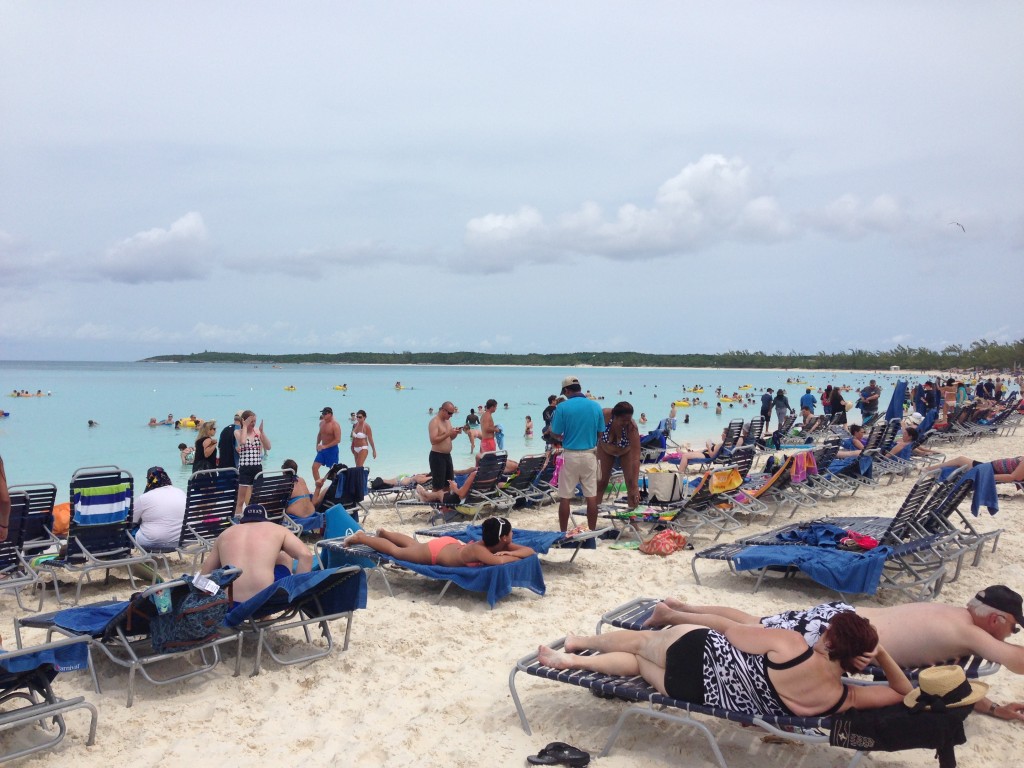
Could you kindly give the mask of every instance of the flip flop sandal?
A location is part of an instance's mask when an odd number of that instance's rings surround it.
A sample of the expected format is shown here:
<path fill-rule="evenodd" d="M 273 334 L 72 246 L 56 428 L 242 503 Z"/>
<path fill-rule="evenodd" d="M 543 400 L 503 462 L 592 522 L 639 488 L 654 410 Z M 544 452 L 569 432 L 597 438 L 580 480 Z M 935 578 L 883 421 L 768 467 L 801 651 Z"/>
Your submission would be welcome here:
<path fill-rule="evenodd" d="M 550 765 L 552 764 L 569 766 L 573 768 L 583 768 L 589 765 L 591 757 L 589 753 L 562 742 L 553 742 L 539 752 L 537 756 L 531 756 L 526 759 L 532 764 Z M 539 760 L 544 762 L 534 762 Z"/>

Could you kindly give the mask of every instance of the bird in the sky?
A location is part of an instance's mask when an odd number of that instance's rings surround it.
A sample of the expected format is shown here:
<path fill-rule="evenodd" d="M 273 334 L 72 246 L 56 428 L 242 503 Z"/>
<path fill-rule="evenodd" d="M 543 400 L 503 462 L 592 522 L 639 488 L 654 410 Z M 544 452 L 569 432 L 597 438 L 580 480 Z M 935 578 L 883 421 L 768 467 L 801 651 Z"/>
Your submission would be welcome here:
<path fill-rule="evenodd" d="M 963 225 L 960 223 L 956 221 L 952 221 L 948 223 L 951 225 L 955 225 L 961 228 L 961 230 L 965 232 L 966 231 Z"/>

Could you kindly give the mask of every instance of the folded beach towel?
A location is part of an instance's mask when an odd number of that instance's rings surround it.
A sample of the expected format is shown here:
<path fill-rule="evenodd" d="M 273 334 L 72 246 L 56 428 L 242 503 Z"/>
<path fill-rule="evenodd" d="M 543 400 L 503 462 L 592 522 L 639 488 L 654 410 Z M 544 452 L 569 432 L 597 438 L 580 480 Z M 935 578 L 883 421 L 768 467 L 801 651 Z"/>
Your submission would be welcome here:
<path fill-rule="evenodd" d="M 775 566 L 794 566 L 822 585 L 843 593 L 876 594 L 886 557 L 892 552 L 888 546 L 880 546 L 866 552 L 860 553 L 802 545 L 770 546 L 756 545 L 747 548 L 734 558 L 736 570 L 752 570 Z"/>
<path fill-rule="evenodd" d="M 76 488 L 72 501 L 74 520 L 80 525 L 94 525 L 116 523 L 125 520 L 131 508 L 132 499 L 130 482 L 124 482 L 103 486 Z"/>
<path fill-rule="evenodd" d="M 88 646 L 86 642 L 82 642 L 59 647 L 44 649 L 32 654 L 21 655 L 12 659 L 4 659 L 4 652 L 0 649 L 0 670 L 10 674 L 15 674 L 34 670 L 44 665 L 51 665 L 54 673 L 85 669 L 88 665 Z M 0 685 L 2 685 L 2 676 L 0 676 Z"/>
<path fill-rule="evenodd" d="M 812 523 L 805 527 L 790 530 L 776 534 L 776 538 L 784 542 L 798 542 L 814 546 L 835 548 L 843 538 L 847 537 L 848 534 L 846 530 L 837 526 L 821 523 Z"/>

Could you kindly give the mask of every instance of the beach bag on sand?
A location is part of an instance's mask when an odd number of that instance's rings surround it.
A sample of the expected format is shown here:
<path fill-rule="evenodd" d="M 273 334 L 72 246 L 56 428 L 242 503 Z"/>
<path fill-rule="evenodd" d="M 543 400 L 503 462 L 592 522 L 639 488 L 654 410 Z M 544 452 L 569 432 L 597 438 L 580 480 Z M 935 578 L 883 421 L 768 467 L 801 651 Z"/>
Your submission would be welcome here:
<path fill-rule="evenodd" d="M 639 551 L 646 554 L 650 554 L 662 556 L 666 556 L 687 546 L 687 539 L 685 535 L 677 531 L 669 529 L 659 532 L 646 541 L 640 544 Z"/>
<path fill-rule="evenodd" d="M 676 472 L 647 472 L 646 476 L 648 493 L 648 501 L 653 502 L 668 503 L 680 500 L 683 496 L 683 488 L 685 483 L 680 473 Z"/>

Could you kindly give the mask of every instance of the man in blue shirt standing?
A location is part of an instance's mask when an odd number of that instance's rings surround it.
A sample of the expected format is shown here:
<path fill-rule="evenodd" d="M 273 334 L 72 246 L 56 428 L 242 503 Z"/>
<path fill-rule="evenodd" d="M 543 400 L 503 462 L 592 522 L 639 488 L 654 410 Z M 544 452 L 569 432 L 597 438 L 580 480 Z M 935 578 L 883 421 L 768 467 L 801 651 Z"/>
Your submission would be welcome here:
<path fill-rule="evenodd" d="M 817 402 L 817 398 L 812 393 L 812 389 L 808 387 L 805 394 L 800 398 L 800 407 L 802 408 L 807 407 L 813 416 Z"/>
<path fill-rule="evenodd" d="M 877 385 L 875 380 L 871 379 L 868 386 L 861 390 L 858 406 L 861 411 L 863 423 L 868 423 L 872 417 L 876 414 L 879 408 L 879 401 L 881 390 Z"/>
<path fill-rule="evenodd" d="M 582 393 L 582 388 L 576 376 L 563 378 L 561 392 L 567 399 L 558 404 L 553 414 L 550 431 L 553 438 L 562 441 L 564 462 L 558 477 L 559 521 L 561 531 L 567 531 L 570 509 L 570 500 L 574 495 L 577 484 L 581 484 L 586 502 L 588 526 L 592 531 L 597 529 L 597 500 L 598 463 L 596 452 L 598 437 L 605 428 L 603 411 L 598 403 L 587 398 Z"/>

